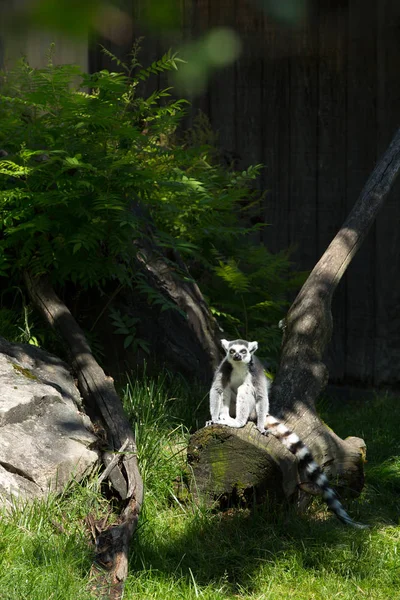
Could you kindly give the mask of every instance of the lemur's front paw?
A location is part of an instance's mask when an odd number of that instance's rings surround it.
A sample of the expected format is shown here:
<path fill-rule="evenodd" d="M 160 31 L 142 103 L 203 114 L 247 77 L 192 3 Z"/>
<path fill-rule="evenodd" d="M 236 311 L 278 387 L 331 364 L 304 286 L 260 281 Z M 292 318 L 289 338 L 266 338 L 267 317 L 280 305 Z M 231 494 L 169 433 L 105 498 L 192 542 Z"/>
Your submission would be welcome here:
<path fill-rule="evenodd" d="M 212 419 L 206 422 L 205 427 L 211 426 L 214 425 L 227 425 L 227 423 L 224 417 L 219 417 L 215 420 L 212 420 Z"/>
<path fill-rule="evenodd" d="M 268 429 L 263 428 L 265 427 L 260 427 L 256 426 L 256 428 L 262 435 L 267 436 L 270 434 L 270 430 Z"/>

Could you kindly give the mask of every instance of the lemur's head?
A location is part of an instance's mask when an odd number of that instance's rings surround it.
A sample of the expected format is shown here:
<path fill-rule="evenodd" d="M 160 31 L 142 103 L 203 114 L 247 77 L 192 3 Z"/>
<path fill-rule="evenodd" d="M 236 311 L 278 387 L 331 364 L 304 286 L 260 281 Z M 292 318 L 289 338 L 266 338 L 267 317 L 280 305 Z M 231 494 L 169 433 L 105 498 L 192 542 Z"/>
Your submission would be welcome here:
<path fill-rule="evenodd" d="M 222 338 L 221 343 L 226 353 L 227 360 L 232 364 L 236 364 L 240 362 L 247 364 L 250 362 L 253 354 L 258 348 L 258 344 L 256 341 L 250 342 L 241 339 L 230 341 L 223 339 Z"/>

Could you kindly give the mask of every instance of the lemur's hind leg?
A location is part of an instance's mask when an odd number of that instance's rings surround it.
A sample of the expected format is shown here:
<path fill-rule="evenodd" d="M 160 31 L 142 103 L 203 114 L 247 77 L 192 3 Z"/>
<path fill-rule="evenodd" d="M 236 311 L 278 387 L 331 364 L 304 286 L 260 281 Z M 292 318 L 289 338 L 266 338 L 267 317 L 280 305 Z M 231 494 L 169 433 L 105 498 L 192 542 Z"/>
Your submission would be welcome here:
<path fill-rule="evenodd" d="M 264 435 L 268 435 L 269 431 L 265 429 L 266 419 L 269 409 L 269 403 L 267 390 L 266 389 L 265 394 L 257 396 L 256 401 L 256 412 L 257 418 L 256 425 L 258 430 Z"/>
<path fill-rule="evenodd" d="M 210 393 L 210 404 L 211 420 L 206 422 L 206 427 L 214 424 L 228 424 L 227 421 L 231 419 L 229 412 L 230 403 L 231 397 L 231 391 L 228 387 L 224 389 L 212 389 Z"/>
<path fill-rule="evenodd" d="M 255 406 L 254 396 L 251 384 L 247 382 L 238 387 L 236 397 L 236 417 L 234 418 L 229 416 L 224 420 L 224 424 L 234 428 L 243 428 L 249 420 L 251 414 L 254 410 Z"/>

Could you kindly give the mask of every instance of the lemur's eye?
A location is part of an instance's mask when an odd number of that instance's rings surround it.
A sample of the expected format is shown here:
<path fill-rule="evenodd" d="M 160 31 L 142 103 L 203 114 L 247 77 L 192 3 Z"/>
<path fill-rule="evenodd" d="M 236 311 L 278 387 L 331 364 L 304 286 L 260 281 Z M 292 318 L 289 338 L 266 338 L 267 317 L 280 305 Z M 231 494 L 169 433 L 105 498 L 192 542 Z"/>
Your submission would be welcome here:
<path fill-rule="evenodd" d="M 236 353 L 235 352 L 235 350 L 234 349 L 230 349 L 229 353 L 232 354 Z"/>
<path fill-rule="evenodd" d="M 247 350 L 245 349 L 243 349 L 239 352 L 244 355 L 245 354 L 247 353 Z"/>

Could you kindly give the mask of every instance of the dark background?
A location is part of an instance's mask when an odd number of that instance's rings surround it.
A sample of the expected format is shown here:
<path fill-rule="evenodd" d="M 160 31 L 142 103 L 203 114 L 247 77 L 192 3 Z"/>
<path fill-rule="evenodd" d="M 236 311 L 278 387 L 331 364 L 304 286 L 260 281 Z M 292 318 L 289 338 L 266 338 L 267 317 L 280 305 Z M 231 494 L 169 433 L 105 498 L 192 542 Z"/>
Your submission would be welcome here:
<path fill-rule="evenodd" d="M 194 98 L 187 124 L 200 109 L 208 115 L 213 128 L 219 132 L 219 144 L 224 155 L 236 158 L 239 167 L 257 163 L 266 164 L 258 186 L 265 191 L 264 216 L 267 225 L 263 235 L 264 243 L 273 251 L 293 247 L 292 259 L 296 270 L 310 270 L 323 252 L 351 209 L 376 162 L 389 143 L 400 122 L 400 1 L 393 0 L 309 0 L 302 20 L 279 20 L 271 9 L 273 0 L 177 0 L 179 18 L 169 27 L 150 28 L 147 19 L 151 0 L 121 0 L 120 5 L 132 18 L 133 27 L 129 35 L 111 42 L 97 35 L 88 42 L 86 55 L 90 69 L 110 68 L 110 60 L 100 52 L 99 42 L 123 59 L 130 50 L 134 39 L 144 35 L 140 60 L 145 67 L 170 48 L 178 51 L 182 43 L 195 40 L 211 28 L 223 25 L 232 27 L 240 36 L 243 48 L 239 59 L 228 67 L 213 73 L 203 94 Z M 374 385 L 396 385 L 400 379 L 400 272 L 399 183 L 392 191 L 374 226 L 338 288 L 333 301 L 334 331 L 328 354 L 328 364 L 332 381 Z M 148 82 L 146 92 L 169 83 L 164 74 Z"/>

